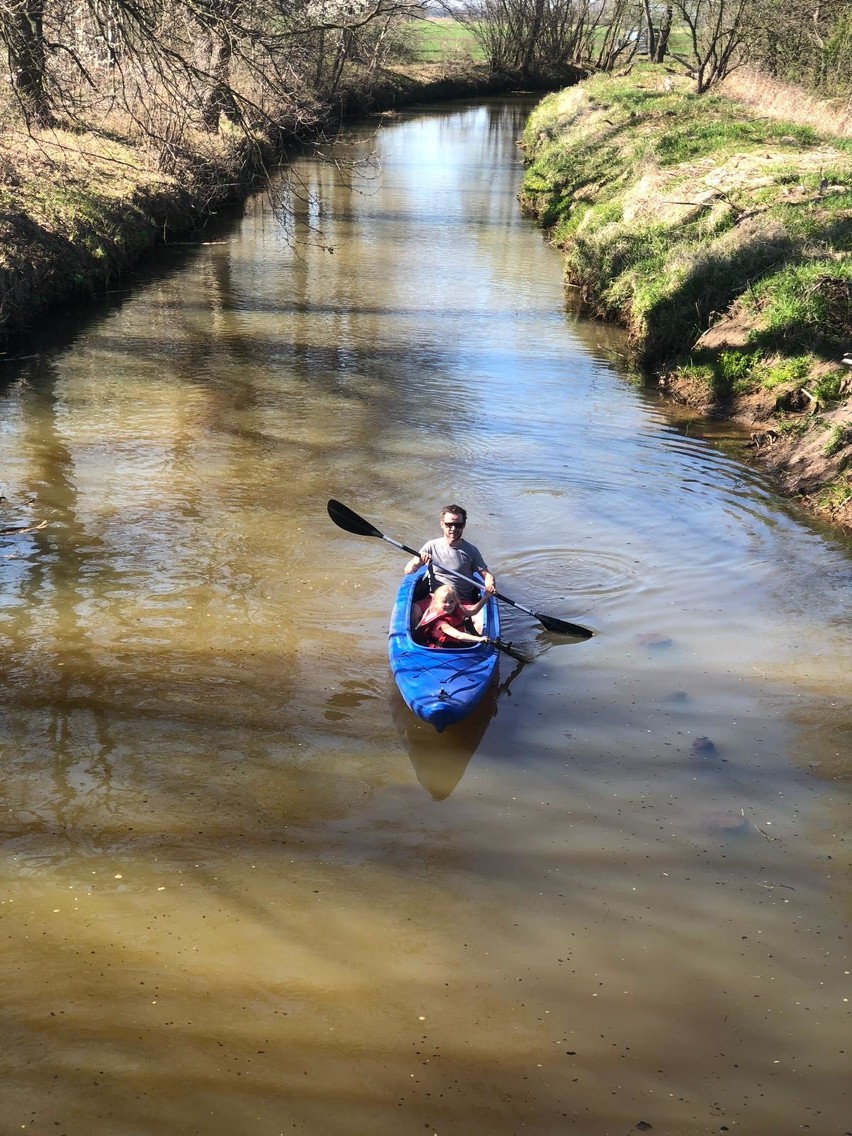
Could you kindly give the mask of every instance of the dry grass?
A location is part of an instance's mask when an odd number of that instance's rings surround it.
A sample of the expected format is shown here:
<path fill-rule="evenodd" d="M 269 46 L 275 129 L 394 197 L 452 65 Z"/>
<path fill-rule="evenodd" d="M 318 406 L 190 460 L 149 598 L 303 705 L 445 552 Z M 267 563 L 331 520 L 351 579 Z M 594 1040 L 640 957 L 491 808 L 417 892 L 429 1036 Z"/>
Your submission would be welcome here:
<path fill-rule="evenodd" d="M 791 162 L 790 150 L 767 146 L 759 152 L 738 153 L 728 156 L 707 158 L 665 169 L 646 161 L 646 171 L 642 178 L 624 194 L 624 220 L 631 223 L 653 220 L 664 225 L 682 225 L 700 216 L 706 219 L 708 231 L 714 227 L 714 212 L 740 209 L 731 200 L 745 201 L 776 185 L 780 170 L 788 169 Z M 832 146 L 822 146 L 795 152 L 795 165 L 800 176 L 819 175 L 822 171 L 847 162 L 846 156 Z M 821 194 L 801 184 L 786 186 L 782 196 L 791 204 L 803 202 L 819 205 Z M 753 207 L 756 213 L 761 211 L 760 205 Z"/>
<path fill-rule="evenodd" d="M 840 99 L 824 100 L 808 94 L 802 89 L 792 84 L 785 83 L 744 68 L 735 71 L 728 76 L 720 89 L 726 95 L 750 106 L 767 117 L 811 126 L 823 133 L 830 133 L 844 138 L 852 136 L 852 99 Z"/>
<path fill-rule="evenodd" d="M 19 207 L 28 208 L 33 201 L 43 197 L 49 189 L 67 182 L 84 190 L 118 198 L 141 184 L 167 183 L 169 179 L 140 163 L 139 151 L 113 139 L 55 129 L 28 132 L 23 130 L 5 131 L 0 135 L 0 199 L 5 209 Z"/>

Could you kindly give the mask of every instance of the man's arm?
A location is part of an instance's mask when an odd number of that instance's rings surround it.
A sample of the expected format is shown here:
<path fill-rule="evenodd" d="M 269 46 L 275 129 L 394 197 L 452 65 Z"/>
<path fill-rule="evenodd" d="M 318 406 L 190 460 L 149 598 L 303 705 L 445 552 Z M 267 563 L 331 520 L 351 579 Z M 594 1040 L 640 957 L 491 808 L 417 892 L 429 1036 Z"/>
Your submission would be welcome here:
<path fill-rule="evenodd" d="M 414 572 L 422 566 L 430 563 L 432 558 L 428 545 L 424 545 L 421 549 L 419 553 L 412 557 L 406 564 L 404 568 L 404 574 L 410 574 Z"/>
<path fill-rule="evenodd" d="M 483 578 L 486 594 L 491 595 L 496 591 L 496 582 L 494 577 L 488 568 L 480 551 L 476 546 L 469 546 L 471 553 L 471 562 L 473 569 Z"/>

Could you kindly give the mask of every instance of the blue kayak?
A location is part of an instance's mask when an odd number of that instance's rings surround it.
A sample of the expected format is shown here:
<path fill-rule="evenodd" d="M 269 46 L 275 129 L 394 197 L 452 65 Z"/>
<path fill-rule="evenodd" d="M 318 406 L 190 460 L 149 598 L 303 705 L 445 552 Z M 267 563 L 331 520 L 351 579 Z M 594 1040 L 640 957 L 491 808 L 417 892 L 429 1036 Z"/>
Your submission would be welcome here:
<path fill-rule="evenodd" d="M 404 576 L 392 611 L 389 632 L 389 656 L 391 671 L 402 697 L 413 713 L 440 731 L 466 717 L 481 700 L 496 674 L 498 663 L 498 648 L 489 644 L 476 644 L 455 648 L 430 648 L 419 645 L 411 637 L 411 607 L 418 585 L 425 575 L 425 568 L 416 573 Z M 482 633 L 493 638 L 500 637 L 499 614 L 496 600 L 492 597 L 483 610 L 485 621 Z"/>

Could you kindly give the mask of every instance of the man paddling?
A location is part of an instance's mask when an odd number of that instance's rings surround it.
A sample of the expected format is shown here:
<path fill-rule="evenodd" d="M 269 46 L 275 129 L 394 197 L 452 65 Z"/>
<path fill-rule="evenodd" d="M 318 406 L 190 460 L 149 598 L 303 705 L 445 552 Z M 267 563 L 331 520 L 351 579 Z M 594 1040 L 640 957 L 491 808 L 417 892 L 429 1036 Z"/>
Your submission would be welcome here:
<path fill-rule="evenodd" d="M 430 592 L 444 584 L 451 584 L 462 601 L 467 603 L 477 600 L 480 591 L 476 585 L 466 583 L 453 573 L 469 578 L 478 573 L 482 577 L 486 594 L 493 595 L 497 589 L 494 579 L 477 547 L 463 539 L 462 535 L 467 521 L 467 511 L 459 505 L 452 504 L 443 507 L 439 516 L 444 535 L 424 544 L 416 555 L 407 562 L 404 570 L 407 575 L 414 572 L 424 565 L 429 565 Z"/>

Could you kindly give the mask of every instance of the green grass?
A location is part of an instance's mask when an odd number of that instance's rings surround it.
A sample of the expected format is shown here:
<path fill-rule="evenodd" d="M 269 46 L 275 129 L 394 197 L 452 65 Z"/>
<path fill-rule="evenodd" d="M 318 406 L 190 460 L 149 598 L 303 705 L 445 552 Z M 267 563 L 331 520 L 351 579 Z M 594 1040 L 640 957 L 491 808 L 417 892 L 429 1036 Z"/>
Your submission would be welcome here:
<path fill-rule="evenodd" d="M 678 366 L 676 373 L 693 382 L 699 382 L 716 401 L 722 401 L 730 395 L 747 394 L 762 390 L 782 392 L 775 408 L 782 417 L 789 393 L 794 392 L 806 384 L 817 405 L 824 407 L 839 401 L 844 397 L 843 381 L 846 376 L 838 370 L 813 378 L 820 363 L 819 357 L 811 353 L 790 357 L 764 358 L 759 351 L 723 350 L 717 354 L 698 351 L 691 360 Z"/>
<path fill-rule="evenodd" d="M 824 349 L 827 354 L 841 353 L 848 341 L 852 320 L 852 262 L 833 258 L 810 260 L 786 265 L 751 288 L 747 302 L 758 318 L 758 327 L 754 334 L 755 339 L 792 352 L 815 345 Z"/>
<path fill-rule="evenodd" d="M 738 393 L 746 393 L 754 388 L 754 372 L 760 358 L 759 353 L 734 350 L 720 352 L 715 364 L 719 374 L 720 383 L 726 390 Z"/>
<path fill-rule="evenodd" d="M 484 58 L 480 45 L 469 28 L 448 17 L 430 17 L 429 19 L 413 20 L 406 25 L 406 39 L 414 61 L 426 63 L 439 63 L 462 59 L 481 62 Z"/>
<path fill-rule="evenodd" d="M 817 499 L 820 506 L 831 514 L 852 501 L 852 473 L 846 471 L 820 491 Z"/>
<path fill-rule="evenodd" d="M 777 424 L 776 428 L 778 433 L 783 436 L 787 436 L 800 437 L 807 433 L 811 425 L 810 419 L 800 417 L 788 417 L 781 414 L 776 417 Z"/>
<path fill-rule="evenodd" d="M 678 115 L 665 135 L 654 142 L 654 155 L 663 164 L 674 164 L 710 154 L 720 156 L 736 152 L 743 148 L 771 144 L 801 147 L 814 146 L 818 137 L 810 127 L 800 126 L 783 127 L 776 123 L 759 122 L 745 118 L 731 118 L 729 102 L 704 95 L 693 95 L 688 98 L 684 109 L 687 113 Z"/>
<path fill-rule="evenodd" d="M 752 371 L 752 377 L 760 387 L 767 390 L 798 385 L 807 380 L 817 361 L 816 357 L 810 354 L 770 360 L 762 360 L 759 353 L 754 353 L 755 364 Z"/>
<path fill-rule="evenodd" d="M 567 278 L 581 286 L 598 313 L 625 323 L 646 364 L 674 358 L 738 298 L 747 298 L 757 330 L 750 351 L 782 350 L 795 356 L 815 347 L 830 358 L 852 326 L 848 280 L 852 278 L 852 265 L 837 254 L 852 251 L 852 189 L 819 190 L 821 178 L 836 186 L 852 186 L 852 140 L 831 140 L 835 156 L 821 169 L 826 143 L 811 127 L 750 117 L 743 107 L 715 95 L 696 96 L 690 86 L 666 90 L 664 70 L 638 63 L 628 77 L 595 76 L 577 88 L 547 96 L 529 118 L 524 137 L 526 165 L 521 201 L 565 251 Z M 730 389 L 747 377 L 718 375 L 719 382 Z M 809 165 L 805 156 L 819 146 Z"/>
<path fill-rule="evenodd" d="M 847 441 L 847 427 L 837 424 L 832 427 L 823 451 L 826 457 L 834 456 L 837 453 L 844 447 Z"/>

